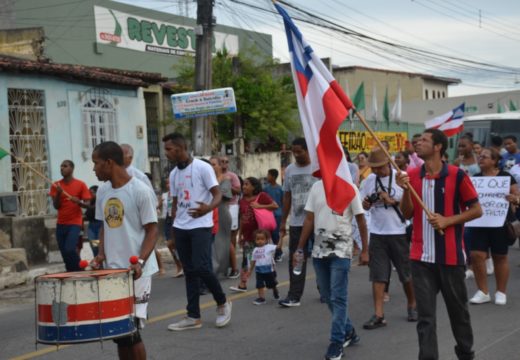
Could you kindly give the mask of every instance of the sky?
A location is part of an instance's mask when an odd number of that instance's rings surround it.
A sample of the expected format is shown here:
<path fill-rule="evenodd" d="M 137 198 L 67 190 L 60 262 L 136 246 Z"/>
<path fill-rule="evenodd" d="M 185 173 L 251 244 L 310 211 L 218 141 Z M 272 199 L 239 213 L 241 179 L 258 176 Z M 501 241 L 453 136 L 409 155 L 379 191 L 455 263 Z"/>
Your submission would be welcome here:
<path fill-rule="evenodd" d="M 505 73 L 484 71 L 479 64 L 457 68 L 443 61 L 437 63 L 428 57 L 419 60 L 414 56 L 392 56 L 387 49 L 379 49 L 337 32 L 301 22 L 295 21 L 306 39 L 319 57 L 331 57 L 334 66 L 363 66 L 428 74 L 461 79 L 463 84 L 449 87 L 449 96 L 454 96 L 520 89 L 520 0 L 372 0 L 357 1 L 347 0 L 290 0 L 289 3 L 314 15 L 312 21 L 317 21 L 316 16 L 375 38 L 439 54 L 444 59 L 449 56 L 477 62 L 512 68 Z M 288 62 L 289 58 L 285 34 L 280 16 L 239 4 L 230 0 L 215 0 L 216 23 L 271 34 L 273 39 L 273 55 L 282 62 Z M 118 0 L 129 4 L 192 17 L 196 17 L 196 1 L 190 0 Z M 271 11 L 275 10 L 271 0 L 238 0 Z M 302 17 L 301 13 L 286 7 L 291 16 Z"/>

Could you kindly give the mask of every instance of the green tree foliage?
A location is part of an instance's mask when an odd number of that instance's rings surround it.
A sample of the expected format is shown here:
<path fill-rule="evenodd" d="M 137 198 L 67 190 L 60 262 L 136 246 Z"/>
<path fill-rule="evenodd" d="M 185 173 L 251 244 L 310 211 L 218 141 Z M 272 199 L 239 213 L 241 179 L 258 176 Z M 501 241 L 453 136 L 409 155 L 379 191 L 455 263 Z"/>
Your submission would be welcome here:
<path fill-rule="evenodd" d="M 233 69 L 233 58 L 225 51 L 217 53 L 212 62 L 213 81 L 212 88 L 233 87 L 238 110 L 236 114 L 219 115 L 214 125 L 217 137 L 220 142 L 226 142 L 234 139 L 234 123 L 237 116 L 242 120 L 244 139 L 246 143 L 254 140 L 264 144 L 266 148 L 274 147 L 287 141 L 289 133 L 299 131 L 298 115 L 293 83 L 290 76 L 273 76 L 277 63 L 271 59 L 262 59 L 259 54 L 250 53 L 249 57 L 242 54 L 238 56 L 238 66 Z M 194 65 L 185 64 L 180 72 L 179 83 L 187 85 L 194 83 Z"/>

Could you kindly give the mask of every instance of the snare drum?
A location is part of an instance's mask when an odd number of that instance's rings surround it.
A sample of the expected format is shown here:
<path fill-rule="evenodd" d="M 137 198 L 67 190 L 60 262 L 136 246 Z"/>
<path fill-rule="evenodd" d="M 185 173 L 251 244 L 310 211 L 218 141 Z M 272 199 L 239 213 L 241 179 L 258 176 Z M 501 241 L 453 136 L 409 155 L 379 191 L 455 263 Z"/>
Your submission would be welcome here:
<path fill-rule="evenodd" d="M 62 273 L 39 276 L 35 279 L 36 293 L 36 311 L 37 325 L 36 338 L 38 343 L 53 344 L 81 343 L 115 338 L 131 334 L 137 330 L 134 321 L 135 312 L 134 299 L 134 286 L 132 274 L 127 269 L 116 269 Z"/>

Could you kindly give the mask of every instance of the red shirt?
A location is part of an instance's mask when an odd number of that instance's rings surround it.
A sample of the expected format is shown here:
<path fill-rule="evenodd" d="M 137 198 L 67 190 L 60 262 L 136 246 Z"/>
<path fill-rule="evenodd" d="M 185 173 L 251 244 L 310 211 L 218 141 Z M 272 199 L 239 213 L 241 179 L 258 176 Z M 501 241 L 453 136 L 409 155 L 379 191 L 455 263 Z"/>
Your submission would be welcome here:
<path fill-rule="evenodd" d="M 251 202 L 257 201 L 259 204 L 266 205 L 272 204 L 273 202 L 272 198 L 268 194 L 264 192 L 260 192 L 258 196 L 249 201 L 243 198 L 239 200 L 240 222 L 240 230 L 242 234 L 242 238 L 244 242 L 252 243 L 254 241 L 253 237 L 253 233 L 258 229 L 258 225 L 252 208 L 250 207 Z"/>
<path fill-rule="evenodd" d="M 73 202 L 62 192 L 61 197 L 60 206 L 58 210 L 57 224 L 66 225 L 82 225 L 82 216 L 83 216 L 81 207 Z M 85 183 L 79 180 L 73 178 L 70 183 L 65 183 L 63 179 L 56 182 L 62 189 L 70 195 L 78 198 L 81 200 L 90 200 L 91 196 L 90 192 Z M 57 194 L 56 187 L 54 185 L 50 187 L 49 195 L 53 197 Z"/>
<path fill-rule="evenodd" d="M 478 201 L 478 195 L 470 179 L 465 172 L 457 167 L 444 163 L 442 170 L 437 176 L 431 177 L 426 174 L 424 165 L 409 171 L 410 183 L 424 203 L 432 212 L 448 217 L 459 214 L 467 209 L 469 205 Z M 409 257 L 414 260 L 445 265 L 465 265 L 465 259 L 463 236 L 464 228 L 463 224 L 447 227 L 444 231 L 444 236 L 434 230 L 427 220 L 425 212 L 412 195 L 414 208 L 412 243 Z"/>

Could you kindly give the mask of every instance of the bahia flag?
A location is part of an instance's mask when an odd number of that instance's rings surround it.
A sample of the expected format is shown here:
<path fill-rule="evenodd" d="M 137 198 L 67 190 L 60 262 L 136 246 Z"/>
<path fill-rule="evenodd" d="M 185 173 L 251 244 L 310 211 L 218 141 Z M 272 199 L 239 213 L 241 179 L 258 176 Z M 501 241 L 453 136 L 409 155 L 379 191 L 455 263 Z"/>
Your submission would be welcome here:
<path fill-rule="evenodd" d="M 322 177 L 325 190 L 327 203 L 332 210 L 338 213 L 343 213 L 356 194 L 349 170 L 337 132 L 341 123 L 346 119 L 353 104 L 319 58 L 307 43 L 298 29 L 284 9 L 275 3 L 276 8 L 283 18 L 291 57 L 291 64 L 300 115 L 311 160 L 314 175 Z"/>
<path fill-rule="evenodd" d="M 446 136 L 450 137 L 463 131 L 463 120 L 465 108 L 465 103 L 463 103 L 447 113 L 433 119 L 426 121 L 425 126 L 426 129 L 431 128 L 436 128 L 443 131 L 446 135 Z"/>

